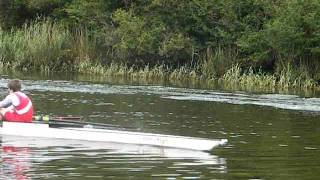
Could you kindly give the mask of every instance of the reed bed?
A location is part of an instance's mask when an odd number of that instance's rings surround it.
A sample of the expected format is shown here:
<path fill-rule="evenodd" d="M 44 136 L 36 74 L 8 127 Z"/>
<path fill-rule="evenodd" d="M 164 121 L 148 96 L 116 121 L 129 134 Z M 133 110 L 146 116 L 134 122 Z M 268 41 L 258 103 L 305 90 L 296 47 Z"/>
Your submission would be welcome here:
<path fill-rule="evenodd" d="M 63 28 L 56 24 L 48 21 L 46 21 L 39 23 L 34 23 L 27 25 L 27 24 L 21 29 L 17 30 L 13 30 L 10 32 L 5 32 L 1 31 L 0 36 L 0 58 L 2 63 L 6 63 L 7 66 L 11 66 L 13 68 L 19 68 L 23 70 L 26 69 L 38 67 L 41 69 L 48 69 L 48 66 L 58 64 L 60 64 L 56 61 L 60 61 L 64 55 L 64 51 L 63 47 L 65 43 L 69 36 L 67 32 L 63 30 Z"/>
<path fill-rule="evenodd" d="M 100 55 L 96 50 L 96 40 L 89 38 L 88 32 L 84 29 L 82 29 L 72 33 L 60 24 L 48 19 L 40 20 L 26 24 L 21 29 L 13 29 L 9 32 L 5 32 L 0 29 L 0 63 L 10 68 L 28 71 L 33 70 L 38 70 L 46 72 L 55 71 L 73 71 L 77 68 L 83 69 L 85 67 L 90 68 L 94 67 L 97 71 L 99 66 L 96 61 Z"/>
<path fill-rule="evenodd" d="M 280 89 L 283 91 L 290 88 L 305 89 L 309 89 L 318 88 L 318 86 L 314 80 L 300 73 L 295 73 L 291 70 L 283 70 L 280 76 L 266 74 L 260 71 L 255 73 L 251 67 L 246 71 L 241 68 L 238 64 L 233 66 L 220 78 L 203 78 L 203 76 L 192 69 L 184 66 L 177 69 L 170 69 L 169 67 L 161 65 L 152 67 L 146 66 L 143 68 L 139 68 L 129 67 L 122 64 L 112 63 L 108 66 L 81 63 L 81 65 L 77 72 L 97 74 L 108 76 L 121 76 L 137 80 L 149 81 L 152 80 L 167 80 L 171 82 L 191 82 L 196 85 L 199 82 L 210 84 L 219 84 L 231 89 L 244 89 L 250 91 L 255 89 L 275 92 L 275 89 Z"/>
<path fill-rule="evenodd" d="M 246 88 L 254 88 L 270 90 L 275 88 L 280 89 L 298 88 L 299 89 L 308 89 L 319 88 L 317 84 L 313 79 L 308 76 L 303 72 L 298 72 L 294 71 L 290 68 L 291 69 L 283 69 L 279 76 L 273 75 L 269 75 L 261 72 L 255 73 L 253 72 L 252 68 L 245 72 L 241 69 L 239 65 L 234 65 L 231 69 L 226 72 L 223 77 L 219 79 L 220 82 L 230 86 L 238 86 Z"/>

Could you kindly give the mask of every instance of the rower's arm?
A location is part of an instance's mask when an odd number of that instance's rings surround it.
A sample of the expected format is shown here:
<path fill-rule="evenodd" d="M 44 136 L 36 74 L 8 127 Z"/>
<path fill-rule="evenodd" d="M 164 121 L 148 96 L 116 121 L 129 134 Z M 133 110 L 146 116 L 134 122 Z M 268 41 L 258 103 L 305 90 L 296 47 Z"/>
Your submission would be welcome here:
<path fill-rule="evenodd" d="M 5 99 L 0 102 L 0 108 L 6 108 L 12 105 L 12 99 L 9 94 Z"/>

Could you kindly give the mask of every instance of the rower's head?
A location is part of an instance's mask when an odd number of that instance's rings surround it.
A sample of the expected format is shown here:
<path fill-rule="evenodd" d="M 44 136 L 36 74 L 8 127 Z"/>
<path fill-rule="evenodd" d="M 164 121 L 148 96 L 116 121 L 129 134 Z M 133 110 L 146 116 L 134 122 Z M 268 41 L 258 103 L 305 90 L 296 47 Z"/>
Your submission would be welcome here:
<path fill-rule="evenodd" d="M 21 84 L 19 80 L 18 79 L 14 79 L 14 80 L 9 81 L 7 86 L 10 92 L 11 91 L 16 92 L 21 90 Z"/>

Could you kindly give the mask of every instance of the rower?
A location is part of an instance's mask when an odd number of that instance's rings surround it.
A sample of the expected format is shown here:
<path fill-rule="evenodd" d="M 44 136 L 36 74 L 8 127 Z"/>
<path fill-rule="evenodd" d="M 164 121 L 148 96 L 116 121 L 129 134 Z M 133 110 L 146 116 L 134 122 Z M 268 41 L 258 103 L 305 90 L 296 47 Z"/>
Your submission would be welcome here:
<path fill-rule="evenodd" d="M 16 79 L 14 80 L 9 81 L 7 86 L 9 95 L 7 95 L 5 99 L 0 102 L 0 116 L 1 114 L 0 120 L 10 121 L 15 122 L 32 122 L 33 110 L 32 102 L 28 96 L 21 92 L 21 84 L 19 80 Z"/>

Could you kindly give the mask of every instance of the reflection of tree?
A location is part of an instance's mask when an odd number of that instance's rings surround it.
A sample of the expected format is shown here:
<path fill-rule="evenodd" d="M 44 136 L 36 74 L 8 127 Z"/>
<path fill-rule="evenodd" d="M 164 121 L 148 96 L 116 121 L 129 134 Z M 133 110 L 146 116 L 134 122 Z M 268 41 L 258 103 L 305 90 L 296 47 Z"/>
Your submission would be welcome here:
<path fill-rule="evenodd" d="M 31 163 L 28 157 L 30 156 L 30 152 L 29 148 L 24 148 L 9 146 L 2 146 L 1 149 L 1 158 L 0 175 L 0 179 L 14 179 L 21 180 L 30 179 L 26 174 L 27 171 L 31 169 Z"/>

